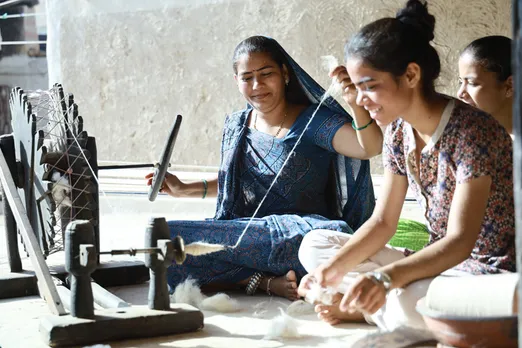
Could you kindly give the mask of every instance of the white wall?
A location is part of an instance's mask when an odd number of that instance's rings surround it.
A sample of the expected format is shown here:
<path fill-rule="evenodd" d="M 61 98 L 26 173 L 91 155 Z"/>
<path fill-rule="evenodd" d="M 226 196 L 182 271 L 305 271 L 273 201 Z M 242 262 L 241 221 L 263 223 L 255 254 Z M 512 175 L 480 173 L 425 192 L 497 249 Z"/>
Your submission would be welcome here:
<path fill-rule="evenodd" d="M 342 60 L 343 46 L 348 36 L 362 25 L 380 17 L 393 15 L 405 2 L 396 0 L 162 0 L 47 0 L 48 20 L 48 53 L 50 84 L 61 82 L 69 92 L 74 93 L 89 132 L 97 137 L 99 160 L 150 161 L 158 158 L 175 114 L 180 113 L 185 117 L 172 161 L 177 164 L 218 165 L 222 122 L 226 113 L 242 108 L 244 104 L 234 84 L 231 66 L 231 55 L 236 44 L 250 35 L 263 34 L 276 38 L 308 72 L 324 85 L 328 83 L 327 74 L 321 66 L 320 56 L 332 54 Z M 444 71 L 438 85 L 441 91 L 454 95 L 457 87 L 456 64 L 459 50 L 470 41 L 484 35 L 499 34 L 511 36 L 511 0 L 477 0 L 473 1 L 429 0 L 430 11 L 437 17 L 435 45 L 441 56 Z"/>

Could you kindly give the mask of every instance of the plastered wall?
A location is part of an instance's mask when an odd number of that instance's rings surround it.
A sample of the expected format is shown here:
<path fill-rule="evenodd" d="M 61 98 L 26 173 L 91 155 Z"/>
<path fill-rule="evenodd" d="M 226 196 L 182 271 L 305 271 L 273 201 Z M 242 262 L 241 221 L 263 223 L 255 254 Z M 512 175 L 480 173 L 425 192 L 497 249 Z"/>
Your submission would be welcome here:
<path fill-rule="evenodd" d="M 309 73 L 325 86 L 329 83 L 327 73 L 321 65 L 321 55 L 333 55 L 342 60 L 343 46 L 350 34 L 366 23 L 384 16 L 392 16 L 405 1 L 389 0 L 175 0 L 168 1 L 153 0 L 47 0 L 49 82 L 61 82 L 69 92 L 74 93 L 89 132 L 98 138 L 99 160 L 128 161 L 150 161 L 158 158 L 175 114 L 180 113 L 185 117 L 173 157 L 174 164 L 218 166 L 221 128 L 226 113 L 242 108 L 244 103 L 236 88 L 231 67 L 231 56 L 236 43 L 251 35 L 264 34 L 276 38 Z M 442 59 L 443 73 L 438 82 L 439 91 L 454 95 L 457 87 L 456 65 L 459 50 L 471 40 L 485 35 L 498 34 L 511 36 L 511 0 L 428 0 L 430 10 L 437 18 L 435 45 Z M 380 170 L 377 159 L 375 169 Z"/>

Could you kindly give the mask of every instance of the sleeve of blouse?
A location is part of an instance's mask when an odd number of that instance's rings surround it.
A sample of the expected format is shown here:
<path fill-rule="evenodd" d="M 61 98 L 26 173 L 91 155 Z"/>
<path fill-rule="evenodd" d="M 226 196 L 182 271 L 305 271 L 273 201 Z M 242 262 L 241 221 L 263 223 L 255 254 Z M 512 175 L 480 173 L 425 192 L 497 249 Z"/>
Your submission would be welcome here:
<path fill-rule="evenodd" d="M 397 175 L 406 175 L 403 134 L 402 129 L 397 121 L 386 127 L 383 144 L 382 159 L 384 168 Z"/>
<path fill-rule="evenodd" d="M 332 113 L 329 109 L 323 107 L 317 112 L 308 128 L 313 131 L 312 138 L 314 144 L 331 152 L 336 153 L 332 143 L 336 133 L 344 124 L 348 122 L 347 118 L 337 114 Z"/>

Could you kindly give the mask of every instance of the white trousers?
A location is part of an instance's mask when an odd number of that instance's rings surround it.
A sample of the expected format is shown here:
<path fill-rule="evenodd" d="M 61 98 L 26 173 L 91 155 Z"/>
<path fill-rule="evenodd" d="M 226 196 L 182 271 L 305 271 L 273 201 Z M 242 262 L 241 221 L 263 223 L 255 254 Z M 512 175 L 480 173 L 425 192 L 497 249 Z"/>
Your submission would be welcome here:
<path fill-rule="evenodd" d="M 420 329 L 427 329 L 421 315 L 417 313 L 415 308 L 418 300 L 426 296 L 430 284 L 434 278 L 428 278 L 412 283 L 403 289 L 393 289 L 388 293 L 385 305 L 374 314 L 365 318 L 370 322 L 374 323 L 383 330 L 391 331 L 401 326 L 407 326 Z M 351 235 L 345 233 L 327 230 L 315 230 L 308 233 L 304 238 L 299 250 L 299 259 L 308 273 L 312 272 L 320 265 L 324 263 L 334 256 L 346 242 L 350 239 Z M 371 271 L 399 260 L 405 257 L 401 249 L 387 245 L 371 257 L 357 266 L 354 270 L 345 276 L 339 288 L 340 293 L 350 288 L 358 274 Z M 464 272 L 449 271 L 451 275 L 464 275 Z"/>

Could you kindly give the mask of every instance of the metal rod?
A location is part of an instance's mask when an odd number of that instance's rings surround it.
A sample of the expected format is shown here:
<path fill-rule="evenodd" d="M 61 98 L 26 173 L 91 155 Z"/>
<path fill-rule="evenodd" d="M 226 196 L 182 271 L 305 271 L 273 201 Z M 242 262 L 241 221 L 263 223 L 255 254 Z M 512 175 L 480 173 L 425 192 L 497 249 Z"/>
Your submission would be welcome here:
<path fill-rule="evenodd" d="M 15 4 L 20 3 L 24 0 L 10 0 L 0 3 L 0 9 L 8 6 L 9 5 L 13 5 L 13 4 L 17 5 Z"/>
<path fill-rule="evenodd" d="M 129 164 L 127 165 L 114 165 L 98 166 L 98 169 L 101 170 L 122 169 L 143 168 L 152 168 L 156 166 L 153 164 Z"/>
<path fill-rule="evenodd" d="M 116 249 L 108 251 L 99 252 L 100 255 L 129 255 L 134 256 L 137 254 L 152 254 L 161 253 L 161 250 L 158 248 L 143 248 L 137 249 L 132 248 L 128 249 Z"/>
<path fill-rule="evenodd" d="M 2 41 L 0 44 L 1 46 L 14 45 L 18 45 L 35 44 L 45 44 L 48 42 L 46 41 Z"/>
<path fill-rule="evenodd" d="M 44 16 L 47 14 L 43 12 L 41 13 L 31 13 L 13 14 L 9 14 L 5 13 L 2 15 L 0 15 L 0 20 L 3 19 L 17 18 L 28 17 Z"/>

